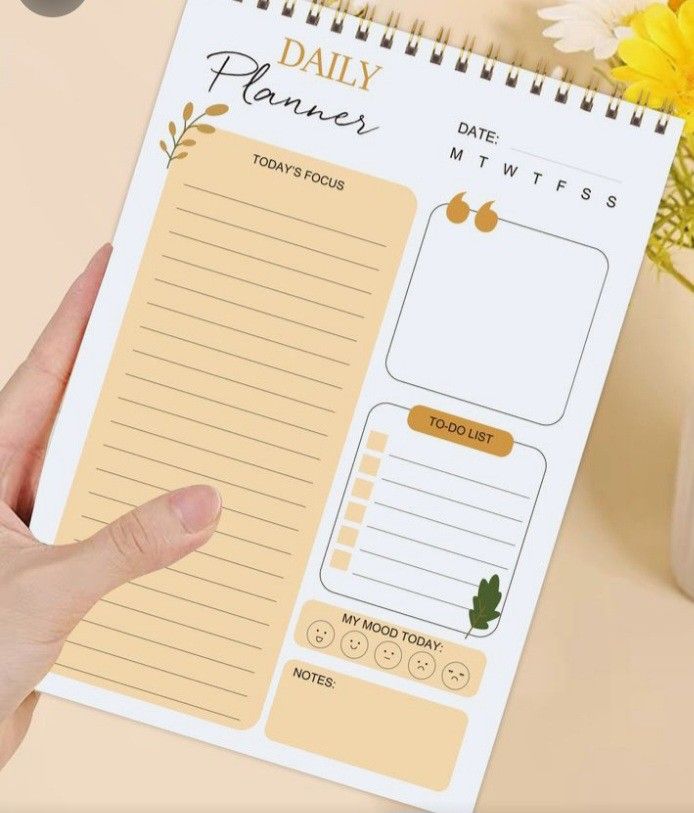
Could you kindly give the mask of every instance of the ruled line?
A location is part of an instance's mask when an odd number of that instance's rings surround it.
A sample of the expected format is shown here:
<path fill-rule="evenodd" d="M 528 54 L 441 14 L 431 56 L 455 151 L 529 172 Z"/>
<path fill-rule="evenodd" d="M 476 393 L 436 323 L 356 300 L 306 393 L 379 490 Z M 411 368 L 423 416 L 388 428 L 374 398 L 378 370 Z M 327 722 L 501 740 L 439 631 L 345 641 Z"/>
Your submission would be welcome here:
<path fill-rule="evenodd" d="M 294 532 L 298 532 L 299 529 L 289 526 L 261 517 L 248 513 L 223 505 L 221 509 L 247 518 L 256 520 Z M 89 494 L 109 501 L 121 504 L 134 509 L 139 506 L 122 500 L 105 494 L 94 491 L 88 491 Z M 162 491 L 168 491 L 171 489 L 162 489 Z"/>
<path fill-rule="evenodd" d="M 208 215 L 181 207 L 176 207 L 178 211 L 187 214 L 236 229 L 251 234 L 258 236 L 313 253 L 372 271 L 381 271 L 378 267 L 349 258 L 321 250 L 315 247 L 281 238 L 275 235 L 240 225 L 230 221 Z M 188 235 L 183 234 L 170 230 L 170 233 L 182 237 L 188 237 Z"/>
<path fill-rule="evenodd" d="M 259 651 L 264 651 L 261 646 L 230 637 L 205 629 L 197 627 L 143 610 L 119 603 L 106 598 L 102 598 L 100 603 L 104 603 L 158 620 L 179 626 L 194 631 L 206 634 L 222 640 Z"/>
<path fill-rule="evenodd" d="M 489 565 L 496 568 L 508 571 L 508 567 L 463 553 L 455 550 L 443 547 L 418 539 L 400 534 L 393 531 L 369 524 L 366 527 L 377 532 L 397 538 L 419 544 L 437 550 L 455 555 L 467 559 L 483 564 Z"/>
<path fill-rule="evenodd" d="M 261 626 L 269 628 L 270 624 L 266 622 L 214 606 L 197 601 L 186 597 L 171 593 L 148 586 L 132 580 L 129 585 L 135 587 L 162 595 L 211 610 L 219 612 L 248 622 L 257 624 Z"/>
<path fill-rule="evenodd" d="M 391 557 L 372 551 L 360 547 L 359 552 L 376 557 L 414 569 L 423 572 L 471 586 L 476 588 L 478 585 L 472 582 L 462 579 L 437 571 L 428 569 L 406 561 Z"/>
<path fill-rule="evenodd" d="M 105 650 L 100 649 L 73 641 L 74 640 L 68 639 L 65 644 L 74 646 L 104 655 L 108 657 L 112 657 L 126 662 L 166 674 L 175 677 L 193 682 L 204 686 L 222 691 L 244 698 L 249 696 L 245 693 L 241 692 L 194 678 L 140 661 L 130 658 Z"/>
<path fill-rule="evenodd" d="M 200 373 L 263 393 L 306 406 L 335 415 L 335 410 L 321 405 L 295 398 L 285 394 L 277 392 L 217 373 L 160 356 L 133 347 L 133 352 L 137 354 L 173 365 L 178 367 Z"/>
<path fill-rule="evenodd" d="M 195 550 L 190 555 L 194 555 L 203 556 L 217 560 L 264 575 L 282 580 L 285 578 L 284 575 L 265 570 L 254 566 L 214 554 L 201 550 Z"/>
<path fill-rule="evenodd" d="M 524 520 L 485 508 L 477 505 L 462 501 L 434 492 L 429 491 L 415 486 L 398 481 L 386 478 L 381 478 L 382 481 L 407 489 L 473 509 L 505 519 L 507 519 L 521 524 Z"/>
<path fill-rule="evenodd" d="M 266 311 L 252 306 L 185 286 L 160 278 L 155 278 L 155 281 L 173 287 L 201 296 L 218 301 L 246 310 L 285 322 L 309 329 L 341 339 L 355 343 L 357 339 L 346 335 L 327 330 L 311 324 L 292 319 L 270 311 Z"/>
<path fill-rule="evenodd" d="M 449 523 L 395 506 L 390 505 L 379 501 L 373 501 L 376 505 L 425 520 L 479 537 L 500 543 L 508 546 L 515 547 L 514 543 L 504 540 L 469 529 Z"/>
<path fill-rule="evenodd" d="M 254 566 L 201 550 L 195 550 L 188 555 L 193 556 L 203 556 L 224 562 L 242 568 L 247 569 L 265 575 L 279 579 L 285 579 L 284 575 L 265 570 Z M 274 551 L 291 555 L 290 552 L 238 537 L 234 537 L 216 529 L 211 538 L 212 539 L 217 534 L 230 537 L 237 540 L 247 542 L 252 545 L 257 545 Z M 97 518 L 88 515 L 80 514 L 82 518 L 96 523 L 103 526 L 110 525 L 108 521 Z M 75 537 L 74 542 L 82 542 L 86 540 Z"/>
<path fill-rule="evenodd" d="M 271 473 L 309 485 L 313 485 L 313 481 L 303 478 L 278 470 L 263 466 L 254 462 L 235 457 L 222 452 L 186 442 L 179 439 L 131 425 L 123 422 L 112 419 L 109 423 L 137 432 L 161 439 L 200 451 L 224 458 L 225 459 L 243 464 L 247 466 Z"/>
<path fill-rule="evenodd" d="M 237 541 L 285 555 L 292 556 L 292 552 L 287 550 L 225 532 L 216 528 L 211 539 L 218 535 Z M 97 469 L 97 471 L 114 474 L 119 477 L 156 489 L 162 492 L 168 492 L 169 489 L 141 481 L 121 474 L 117 474 L 104 469 Z M 82 518 L 104 526 L 111 524 L 110 522 L 90 515 L 80 514 Z M 125 505 L 136 507 L 133 503 L 122 503 Z M 80 542 L 85 541 L 82 539 L 75 538 L 74 542 Z M 105 496 L 99 495 L 94 492 L 88 492 L 94 496 Z M 226 506 L 222 506 L 223 510 L 227 510 Z"/>
<path fill-rule="evenodd" d="M 286 296 L 286 297 L 324 308 L 346 315 L 361 319 L 366 318 L 363 314 L 338 307 L 322 301 L 309 298 L 281 289 L 212 268 L 187 261 L 181 260 L 177 261 L 190 267 L 209 272 L 229 279 L 274 293 Z"/>
<path fill-rule="evenodd" d="M 112 678 L 79 669 L 56 661 L 56 666 L 83 675 L 101 680 L 105 682 L 144 693 L 148 695 L 173 702 L 191 708 L 238 722 L 241 722 L 240 718 L 204 707 L 189 703 L 180 699 L 160 694 L 136 685 L 121 682 L 117 681 Z"/>
<path fill-rule="evenodd" d="M 203 659 L 222 666 L 244 672 L 250 674 L 257 674 L 254 670 L 228 662 L 216 659 L 197 652 L 180 648 L 170 644 L 120 629 L 86 619 L 82 619 L 84 623 L 89 625 L 94 626 L 119 634 L 169 649 L 184 654 Z"/>
<path fill-rule="evenodd" d="M 384 581 L 362 574 L 354 572 L 353 576 L 363 579 L 399 590 L 405 592 L 422 597 L 464 610 L 470 610 L 471 608 L 464 605 L 457 604 L 428 594 L 416 591 L 394 584 Z"/>
<path fill-rule="evenodd" d="M 148 331 L 152 333 L 183 342 L 190 345 L 215 352 L 253 364 L 311 382 L 320 384 L 337 390 L 342 391 L 343 387 L 337 384 L 303 374 L 298 372 L 274 365 L 220 348 L 183 337 L 178 335 L 140 324 L 140 328 Z"/>
<path fill-rule="evenodd" d="M 305 271 L 294 267 L 279 263 L 254 255 L 227 247 L 218 246 L 215 244 L 204 243 L 222 249 L 237 256 L 243 257 L 263 264 L 291 272 L 356 292 L 362 294 L 372 296 L 372 291 Z M 188 261 L 162 253 L 161 258 L 185 263 Z"/>
<path fill-rule="evenodd" d="M 293 428 L 323 437 L 330 437 L 327 433 L 321 432 L 315 429 L 282 420 L 276 417 L 245 408 L 235 404 L 219 400 L 170 385 L 132 373 L 124 374 L 128 377 L 186 395 L 218 405 L 232 409 Z M 129 399 L 123 397 L 119 397 L 120 400 L 128 401 Z"/>
<path fill-rule="evenodd" d="M 530 496 L 465 476 L 460 474 L 436 467 L 414 460 L 391 453 L 387 453 L 389 457 L 424 468 L 461 479 L 470 482 L 525 499 L 531 499 Z"/>
<path fill-rule="evenodd" d="M 287 452 L 316 461 L 320 462 L 321 458 L 304 451 L 278 445 L 254 436 L 242 433 L 223 427 L 196 419 L 189 416 L 171 411 L 145 403 L 122 397 L 122 400 L 154 411 L 204 426 L 255 442 L 283 451 Z"/>
<path fill-rule="evenodd" d="M 303 509 L 306 508 L 306 505 L 271 493 L 258 490 L 222 478 L 216 477 L 210 474 L 191 469 L 157 458 L 152 457 L 110 444 L 104 443 L 103 446 L 109 449 L 170 468 L 230 486 L 230 487 L 290 505 Z"/>
<path fill-rule="evenodd" d="M 198 315 L 179 310 L 157 303 L 151 301 L 147 301 L 147 305 L 172 313 L 189 318 L 211 325 L 223 328 L 230 331 L 269 343 L 299 352 L 344 366 L 351 366 L 349 362 L 329 356 L 318 353 L 301 347 L 269 338 L 265 336 L 240 329 L 227 324 L 202 317 Z"/>
<path fill-rule="evenodd" d="M 199 191 L 253 208 L 280 216 L 292 220 L 345 236 L 383 248 L 388 248 L 387 244 L 385 244 L 360 236 L 292 215 L 265 207 L 240 199 L 208 189 L 184 182 L 184 186 Z"/>
<path fill-rule="evenodd" d="M 185 576 L 216 586 L 234 591 L 245 595 L 272 603 L 277 603 L 277 599 L 250 591 L 225 583 L 220 582 L 179 569 L 172 566 L 169 566 L 163 569 L 175 573 Z"/>

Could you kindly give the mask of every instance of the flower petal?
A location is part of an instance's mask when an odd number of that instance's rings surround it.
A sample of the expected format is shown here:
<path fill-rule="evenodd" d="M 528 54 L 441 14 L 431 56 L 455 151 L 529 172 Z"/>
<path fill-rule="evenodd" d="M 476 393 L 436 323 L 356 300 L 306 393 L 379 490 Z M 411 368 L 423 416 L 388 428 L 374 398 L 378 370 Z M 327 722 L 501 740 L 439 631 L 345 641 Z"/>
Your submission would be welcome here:
<path fill-rule="evenodd" d="M 594 49 L 593 49 L 595 58 L 599 60 L 606 60 L 612 57 L 616 53 L 619 42 L 618 37 L 606 37 L 595 44 Z"/>
<path fill-rule="evenodd" d="M 616 81 L 630 84 L 634 82 L 641 81 L 645 79 L 644 75 L 629 66 L 619 66 L 611 70 L 611 75 Z"/>
<path fill-rule="evenodd" d="M 645 24 L 643 12 L 633 16 L 630 21 L 630 26 L 636 36 L 647 41 L 649 37 Z"/>
<path fill-rule="evenodd" d="M 643 14 L 643 20 L 650 39 L 676 62 L 681 62 L 687 58 L 687 46 L 678 26 L 676 15 L 668 7 L 660 5 L 654 5 L 647 8 Z"/>
<path fill-rule="evenodd" d="M 646 105 L 656 108 L 660 108 L 664 105 L 667 95 L 664 88 L 660 83 L 646 79 L 632 84 L 625 90 L 624 99 L 638 105 Z"/>
<path fill-rule="evenodd" d="M 678 25 L 681 32 L 690 48 L 694 48 L 694 2 L 685 2 L 680 6 L 677 17 L 678 21 Z"/>
<path fill-rule="evenodd" d="M 567 53 L 582 51 L 591 51 L 609 35 L 608 31 L 592 22 L 582 21 L 558 21 L 543 31 L 543 36 L 559 39 L 555 44 L 558 50 Z"/>
<path fill-rule="evenodd" d="M 543 19 L 556 21 L 563 20 L 576 20 L 595 19 L 596 17 L 590 10 L 579 4 L 572 3 L 568 3 L 561 6 L 550 7 L 537 10 L 538 16 Z"/>
<path fill-rule="evenodd" d="M 654 44 L 648 41 L 640 39 L 629 39 L 620 41 L 618 49 L 618 54 L 622 61 L 647 76 L 667 81 L 673 81 L 675 72 L 671 64 L 663 52 Z"/>

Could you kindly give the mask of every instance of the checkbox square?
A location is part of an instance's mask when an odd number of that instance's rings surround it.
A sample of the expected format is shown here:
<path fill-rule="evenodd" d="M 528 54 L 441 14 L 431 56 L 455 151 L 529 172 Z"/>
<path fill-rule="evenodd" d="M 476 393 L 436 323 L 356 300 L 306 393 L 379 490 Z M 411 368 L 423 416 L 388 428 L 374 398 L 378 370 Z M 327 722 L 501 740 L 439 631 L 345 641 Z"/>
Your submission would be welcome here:
<path fill-rule="evenodd" d="M 364 455 L 362 458 L 359 469 L 360 472 L 371 476 L 377 476 L 380 466 L 380 462 L 379 458 L 369 455 Z"/>
<path fill-rule="evenodd" d="M 345 512 L 345 518 L 349 521 L 359 524 L 363 522 L 364 517 L 366 510 L 366 506 L 355 502 L 349 502 Z"/>
<path fill-rule="evenodd" d="M 353 496 L 359 499 L 369 500 L 373 490 L 373 483 L 363 479 L 357 479 L 354 484 L 352 490 L 352 496 Z"/>
<path fill-rule="evenodd" d="M 371 431 L 367 441 L 367 448 L 380 453 L 384 452 L 387 444 L 388 436 L 384 433 L 376 431 Z"/>
<path fill-rule="evenodd" d="M 358 530 L 355 528 L 347 526 L 342 526 L 338 534 L 337 542 L 342 545 L 349 547 L 355 547 L 358 535 Z"/>
<path fill-rule="evenodd" d="M 347 571 L 351 560 L 351 555 L 349 552 L 340 550 L 334 550 L 331 557 L 330 566 L 338 570 Z"/>

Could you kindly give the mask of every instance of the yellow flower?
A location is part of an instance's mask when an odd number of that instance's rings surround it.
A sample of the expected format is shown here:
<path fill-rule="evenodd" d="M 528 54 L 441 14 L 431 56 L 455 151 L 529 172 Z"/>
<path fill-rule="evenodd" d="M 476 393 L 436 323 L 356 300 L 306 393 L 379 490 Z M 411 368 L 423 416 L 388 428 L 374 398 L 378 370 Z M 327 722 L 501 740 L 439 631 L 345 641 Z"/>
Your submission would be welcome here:
<path fill-rule="evenodd" d="M 618 49 L 618 55 L 625 64 L 612 69 L 612 78 L 627 84 L 625 98 L 629 101 L 646 104 L 658 108 L 668 104 L 672 105 L 675 113 L 686 120 L 685 129 L 687 133 L 694 133 L 694 0 L 684 0 L 675 13 L 670 7 L 658 4 L 650 6 L 633 17 L 630 24 L 635 36 L 621 42 Z"/>

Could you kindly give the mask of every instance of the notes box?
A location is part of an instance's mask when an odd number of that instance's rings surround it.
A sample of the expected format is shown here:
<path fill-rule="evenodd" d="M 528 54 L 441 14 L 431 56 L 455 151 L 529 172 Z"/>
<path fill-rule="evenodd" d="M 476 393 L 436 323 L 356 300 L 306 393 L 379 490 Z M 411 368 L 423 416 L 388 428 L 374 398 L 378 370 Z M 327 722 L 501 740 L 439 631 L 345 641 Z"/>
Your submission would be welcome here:
<path fill-rule="evenodd" d="M 608 270 L 607 257 L 596 248 L 502 219 L 491 233 L 479 232 L 470 218 L 463 224 L 451 224 L 446 215 L 446 206 L 438 206 L 431 215 L 387 357 L 388 372 L 397 380 L 543 425 L 555 424 L 564 415 Z"/>

